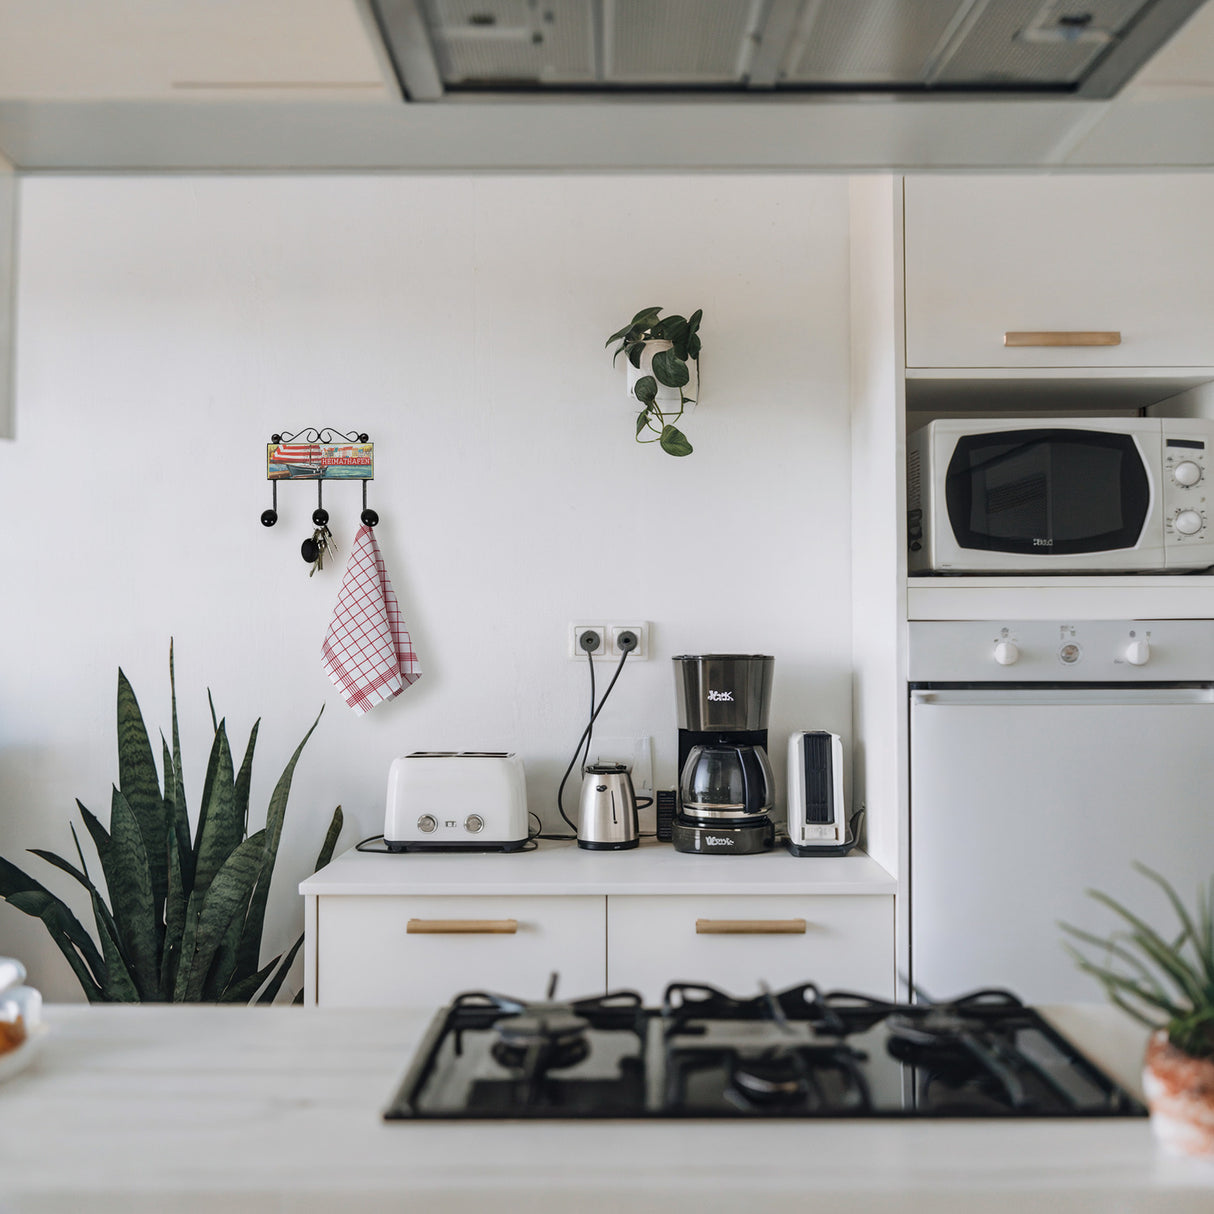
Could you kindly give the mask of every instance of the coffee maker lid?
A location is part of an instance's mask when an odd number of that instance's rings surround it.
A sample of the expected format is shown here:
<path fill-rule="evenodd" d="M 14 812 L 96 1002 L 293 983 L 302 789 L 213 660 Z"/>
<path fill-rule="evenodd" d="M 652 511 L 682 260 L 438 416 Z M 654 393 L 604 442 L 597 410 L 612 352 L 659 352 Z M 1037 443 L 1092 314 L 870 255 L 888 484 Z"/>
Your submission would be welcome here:
<path fill-rule="evenodd" d="M 672 660 L 677 662 L 682 661 L 701 661 L 714 659 L 760 661 L 765 660 L 774 661 L 773 655 L 758 654 L 708 653 L 710 654 L 684 655 L 675 656 Z"/>

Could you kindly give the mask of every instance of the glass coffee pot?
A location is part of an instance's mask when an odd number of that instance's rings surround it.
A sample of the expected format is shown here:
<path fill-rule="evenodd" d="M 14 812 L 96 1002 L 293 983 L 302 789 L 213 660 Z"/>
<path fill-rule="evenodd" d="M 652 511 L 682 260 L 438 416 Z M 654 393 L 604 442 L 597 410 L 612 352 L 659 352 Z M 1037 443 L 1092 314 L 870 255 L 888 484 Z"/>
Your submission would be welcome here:
<path fill-rule="evenodd" d="M 683 766 L 680 783 L 680 797 L 683 814 L 694 818 L 710 820 L 714 825 L 725 826 L 739 824 L 767 813 L 773 806 L 774 778 L 765 748 L 755 745 L 736 745 L 723 742 L 698 744 L 691 749 Z"/>

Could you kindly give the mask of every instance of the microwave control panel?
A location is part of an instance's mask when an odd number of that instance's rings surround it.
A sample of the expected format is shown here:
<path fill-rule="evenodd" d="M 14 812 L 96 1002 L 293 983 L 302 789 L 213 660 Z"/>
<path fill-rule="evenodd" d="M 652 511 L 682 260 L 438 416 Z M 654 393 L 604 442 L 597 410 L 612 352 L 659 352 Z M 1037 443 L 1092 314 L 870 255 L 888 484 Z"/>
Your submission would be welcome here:
<path fill-rule="evenodd" d="M 1165 432 L 1163 438 L 1163 464 L 1165 481 L 1163 492 L 1165 539 L 1169 544 L 1208 543 L 1207 492 L 1209 473 L 1207 444 L 1204 439 Z"/>
<path fill-rule="evenodd" d="M 1020 683 L 1029 682 L 1214 682 L 1214 620 L 1026 621 L 914 621 L 909 624 L 908 675 L 911 683 L 944 682 Z"/>

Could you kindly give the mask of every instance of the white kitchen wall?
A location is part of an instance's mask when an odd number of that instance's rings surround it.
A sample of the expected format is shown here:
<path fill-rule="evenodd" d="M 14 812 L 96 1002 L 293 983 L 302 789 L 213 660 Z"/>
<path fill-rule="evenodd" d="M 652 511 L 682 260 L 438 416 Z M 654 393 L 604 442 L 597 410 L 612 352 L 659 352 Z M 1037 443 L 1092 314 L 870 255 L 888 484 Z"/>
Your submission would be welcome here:
<path fill-rule="evenodd" d="M 70 855 L 76 796 L 105 819 L 116 769 L 113 706 L 117 667 L 130 676 L 149 722 L 168 730 L 168 639 L 174 637 L 187 790 L 195 810 L 209 744 L 208 686 L 239 747 L 261 716 L 253 802 L 256 818 L 291 751 L 323 704 L 324 715 L 295 775 L 266 945 L 285 948 L 303 924 L 298 894 L 335 804 L 348 815 L 342 846 L 380 831 L 389 760 L 414 748 L 514 748 L 525 758 L 531 808 L 556 825 L 555 788 L 584 723 L 587 672 L 565 654 L 569 621 L 650 621 L 651 660 L 627 667 L 597 727 L 606 735 L 652 734 L 658 786 L 674 785 L 673 654 L 740 650 L 776 654 L 772 734 L 777 771 L 790 730 L 823 727 L 850 733 L 847 180 L 780 176 L 431 176 L 337 177 L 34 177 L 21 181 L 15 441 L 0 442 L 4 585 L 0 598 L 0 851 L 61 892 L 71 882 L 22 850 L 36 845 Z M 332 485 L 324 495 L 342 555 L 311 579 L 299 553 L 316 499 L 313 485 L 281 486 L 278 527 L 265 530 L 265 444 L 272 432 L 309 426 L 367 430 L 376 444 L 377 535 L 426 673 L 399 698 L 359 720 L 344 706 L 320 669 L 319 652 L 361 506 L 357 485 Z M 602 343 L 639 308 L 656 304 L 681 313 L 703 308 L 702 402 L 685 425 L 696 452 L 682 461 L 634 443 L 622 376 Z M 0 903 L 0 952 L 21 954 L 49 998 L 78 998 L 76 984 L 39 924 Z"/>

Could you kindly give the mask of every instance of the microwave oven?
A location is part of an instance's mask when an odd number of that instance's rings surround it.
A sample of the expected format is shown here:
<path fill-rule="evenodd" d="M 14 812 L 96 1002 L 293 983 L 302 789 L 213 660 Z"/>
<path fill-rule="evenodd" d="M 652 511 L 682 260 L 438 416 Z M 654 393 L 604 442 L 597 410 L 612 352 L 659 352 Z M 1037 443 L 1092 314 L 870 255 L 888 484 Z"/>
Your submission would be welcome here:
<path fill-rule="evenodd" d="M 1208 506 L 1214 442 L 1214 421 L 1190 418 L 997 418 L 936 420 L 908 436 L 907 517 L 908 567 L 909 573 L 1042 573 L 1181 572 L 1214 566 L 1214 525 Z"/>

